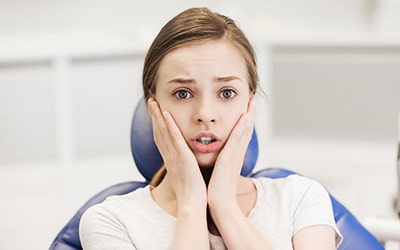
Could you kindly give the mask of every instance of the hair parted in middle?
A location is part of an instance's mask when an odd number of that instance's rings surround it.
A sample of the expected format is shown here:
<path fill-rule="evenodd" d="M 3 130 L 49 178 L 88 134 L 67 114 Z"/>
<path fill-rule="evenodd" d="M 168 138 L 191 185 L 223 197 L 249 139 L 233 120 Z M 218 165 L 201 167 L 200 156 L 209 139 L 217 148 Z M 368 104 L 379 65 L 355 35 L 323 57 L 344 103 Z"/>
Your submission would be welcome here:
<path fill-rule="evenodd" d="M 204 43 L 211 40 L 222 40 L 226 42 L 239 50 L 245 60 L 248 73 L 249 89 L 251 93 L 255 93 L 258 87 L 259 81 L 254 50 L 250 43 L 242 31 L 233 20 L 226 16 L 213 12 L 207 8 L 190 8 L 180 13 L 164 25 L 154 40 L 149 49 L 145 58 L 142 77 L 143 90 L 145 101 L 152 95 L 156 93 L 156 85 L 158 70 L 161 62 L 165 55 L 173 50 L 187 45 Z"/>
<path fill-rule="evenodd" d="M 159 68 L 162 60 L 169 52 L 182 47 L 195 44 L 201 44 L 210 41 L 216 41 L 221 40 L 237 49 L 243 57 L 246 64 L 248 79 L 250 93 L 255 94 L 258 88 L 259 80 L 254 49 L 242 31 L 233 20 L 228 17 L 212 11 L 207 8 L 190 8 L 178 14 L 163 26 L 151 45 L 146 55 L 144 62 L 142 78 L 142 83 L 144 98 L 147 101 L 152 95 L 156 94 L 156 85 Z M 156 173 L 149 184 L 154 187 L 158 185 L 162 180 L 166 173 L 165 167 L 161 167 Z"/>

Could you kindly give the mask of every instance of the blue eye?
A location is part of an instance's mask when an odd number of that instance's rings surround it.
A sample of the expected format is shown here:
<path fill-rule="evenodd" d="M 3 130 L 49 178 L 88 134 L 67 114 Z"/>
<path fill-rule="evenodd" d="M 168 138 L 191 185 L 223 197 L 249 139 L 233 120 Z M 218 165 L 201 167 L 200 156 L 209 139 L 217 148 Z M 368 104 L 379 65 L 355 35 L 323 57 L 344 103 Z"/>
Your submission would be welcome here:
<path fill-rule="evenodd" d="M 174 94 L 177 99 L 187 99 L 191 97 L 192 96 L 189 91 L 185 90 L 179 90 L 174 93 Z"/>
<path fill-rule="evenodd" d="M 224 89 L 226 90 L 222 90 L 220 94 L 220 97 L 226 99 L 230 99 L 234 97 L 236 95 L 235 91 L 234 91 L 231 89 Z"/>

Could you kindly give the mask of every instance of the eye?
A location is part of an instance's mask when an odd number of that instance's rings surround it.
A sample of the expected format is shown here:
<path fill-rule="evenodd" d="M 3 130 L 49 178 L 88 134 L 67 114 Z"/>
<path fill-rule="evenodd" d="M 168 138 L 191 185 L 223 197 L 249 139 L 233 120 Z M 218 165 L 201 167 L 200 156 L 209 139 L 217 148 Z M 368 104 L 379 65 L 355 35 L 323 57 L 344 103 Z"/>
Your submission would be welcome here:
<path fill-rule="evenodd" d="M 233 90 L 231 89 L 225 89 L 221 91 L 220 96 L 221 98 L 226 99 L 232 99 L 236 94 L 237 93 Z"/>
<path fill-rule="evenodd" d="M 189 91 L 185 90 L 179 90 L 175 92 L 174 95 L 177 99 L 187 99 L 193 96 L 191 94 Z"/>

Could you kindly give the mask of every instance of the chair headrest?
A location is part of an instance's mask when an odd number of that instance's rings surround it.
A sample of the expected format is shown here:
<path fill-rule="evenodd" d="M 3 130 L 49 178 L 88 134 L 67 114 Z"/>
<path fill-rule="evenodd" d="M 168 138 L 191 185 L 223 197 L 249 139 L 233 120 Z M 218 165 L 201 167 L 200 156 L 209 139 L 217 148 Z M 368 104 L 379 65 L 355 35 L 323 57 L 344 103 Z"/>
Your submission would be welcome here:
<path fill-rule="evenodd" d="M 136 107 L 133 117 L 131 127 L 131 150 L 136 165 L 139 171 L 147 181 L 150 181 L 155 174 L 163 164 L 163 160 L 154 142 L 153 135 L 152 125 L 150 116 L 149 116 L 145 102 L 143 98 L 141 98 Z M 252 171 L 258 158 L 258 143 L 256 131 L 254 130 L 245 157 L 241 173 L 242 176 L 248 176 Z"/>

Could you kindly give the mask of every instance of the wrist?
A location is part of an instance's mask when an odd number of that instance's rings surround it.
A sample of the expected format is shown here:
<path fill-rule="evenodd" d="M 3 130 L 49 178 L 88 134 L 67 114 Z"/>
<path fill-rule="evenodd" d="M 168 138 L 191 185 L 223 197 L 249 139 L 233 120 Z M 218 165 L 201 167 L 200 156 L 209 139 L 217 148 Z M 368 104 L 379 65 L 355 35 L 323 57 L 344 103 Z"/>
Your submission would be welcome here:
<path fill-rule="evenodd" d="M 196 196 L 192 195 L 185 198 L 179 199 L 177 201 L 177 212 L 185 215 L 189 215 L 193 213 L 198 214 L 202 213 L 206 214 L 205 213 L 207 206 L 207 202 L 205 198 L 200 198 Z"/>
<path fill-rule="evenodd" d="M 222 200 L 218 202 L 212 202 L 208 203 L 208 206 L 211 216 L 214 220 L 217 225 L 219 221 L 230 221 L 230 219 L 234 218 L 234 217 L 242 214 L 239 206 L 237 202 L 235 201 Z"/>

